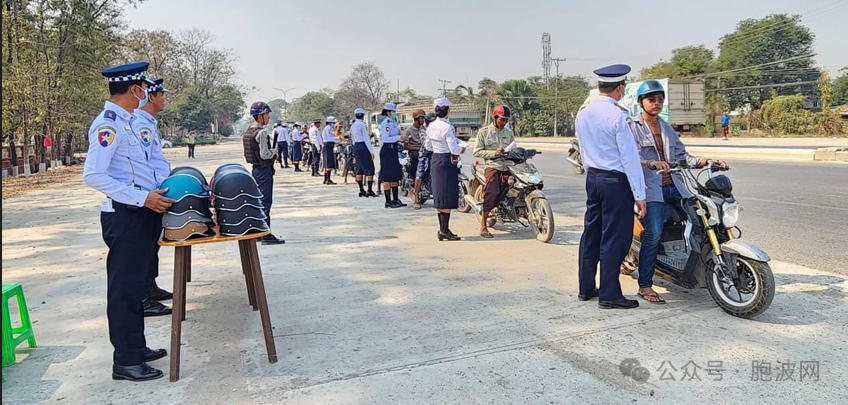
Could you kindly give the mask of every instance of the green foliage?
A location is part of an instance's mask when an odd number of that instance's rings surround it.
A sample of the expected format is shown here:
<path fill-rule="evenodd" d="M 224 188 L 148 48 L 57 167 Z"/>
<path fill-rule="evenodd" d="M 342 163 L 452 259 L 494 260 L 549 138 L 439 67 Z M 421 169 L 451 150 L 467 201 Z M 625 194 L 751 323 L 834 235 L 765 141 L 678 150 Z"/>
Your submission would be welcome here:
<path fill-rule="evenodd" d="M 842 74 L 833 82 L 832 87 L 833 96 L 832 103 L 835 105 L 842 105 L 848 103 L 848 67 L 843 67 L 840 71 Z"/>
<path fill-rule="evenodd" d="M 825 70 L 821 75 L 818 82 L 818 89 L 820 94 L 820 98 L 822 103 L 822 111 L 829 111 L 831 107 L 833 95 L 832 85 L 829 74 Z"/>
<path fill-rule="evenodd" d="M 327 116 L 332 115 L 334 110 L 334 99 L 328 95 L 326 91 L 314 91 L 307 93 L 300 97 L 293 100 L 289 106 L 289 113 L 290 119 L 311 123 L 313 119 L 323 119 Z"/>
<path fill-rule="evenodd" d="M 843 135 L 848 134 L 848 125 L 841 121 L 838 115 L 828 111 L 815 114 L 804 109 L 805 95 L 778 96 L 773 99 L 765 101 L 758 114 L 758 121 L 763 128 L 778 134 L 789 135 L 807 134 L 826 135 Z"/>
<path fill-rule="evenodd" d="M 514 133 L 518 136 L 525 135 L 526 131 L 522 132 L 525 118 L 536 106 L 534 98 L 536 94 L 532 86 L 525 80 L 508 80 L 500 85 L 497 94 L 503 104 L 511 108 L 515 124 Z"/>
<path fill-rule="evenodd" d="M 747 19 L 740 22 L 734 32 L 724 36 L 719 45 L 719 55 L 711 68 L 715 71 L 723 71 L 748 67 L 811 54 L 813 50 L 814 36 L 809 29 L 799 23 L 801 17 L 782 14 L 774 14 L 761 19 Z M 820 73 L 814 66 L 812 58 L 804 58 L 773 64 L 760 68 L 724 74 L 720 76 L 721 86 L 725 88 L 766 85 L 789 82 L 809 81 L 818 79 Z M 727 91 L 726 95 L 732 109 L 750 102 L 753 107 L 757 108 L 770 98 L 771 90 L 767 88 Z M 811 97 L 816 95 L 816 87 L 812 85 L 776 87 L 777 95 L 803 94 Z"/>
<path fill-rule="evenodd" d="M 714 56 L 714 52 L 703 45 L 697 46 L 689 46 L 673 49 L 671 61 L 661 61 L 649 67 L 643 68 L 640 75 L 642 80 L 686 77 L 701 74 L 707 72 L 713 62 Z"/>

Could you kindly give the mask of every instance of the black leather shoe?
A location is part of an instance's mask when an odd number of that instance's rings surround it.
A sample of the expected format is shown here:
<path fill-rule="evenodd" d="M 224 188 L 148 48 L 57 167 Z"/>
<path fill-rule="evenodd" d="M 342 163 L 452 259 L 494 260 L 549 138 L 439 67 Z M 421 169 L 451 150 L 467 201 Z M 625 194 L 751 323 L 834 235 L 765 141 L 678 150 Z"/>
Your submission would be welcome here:
<path fill-rule="evenodd" d="M 158 301 L 149 299 L 144 301 L 143 306 L 143 317 L 150 317 L 170 315 L 172 314 L 172 308 L 165 305 Z"/>
<path fill-rule="evenodd" d="M 335 185 L 338 183 L 333 182 L 335 181 L 329 180 L 324 184 L 331 185 Z"/>
<path fill-rule="evenodd" d="M 267 235 L 261 239 L 261 243 L 264 245 L 276 245 L 285 244 L 285 241 L 282 239 L 272 235 Z"/>
<path fill-rule="evenodd" d="M 620 299 L 622 300 L 610 301 L 600 301 L 599 299 L 598 306 L 601 309 L 628 309 L 637 308 L 639 305 L 638 301 L 634 300 L 626 299 Z"/>
<path fill-rule="evenodd" d="M 393 201 L 389 202 L 386 202 L 385 204 L 385 208 L 399 208 L 399 206 Z"/>
<path fill-rule="evenodd" d="M 451 232 L 447 233 L 442 233 L 440 230 L 437 234 L 439 242 L 440 241 L 445 241 L 443 240 L 452 241 L 457 241 L 461 240 L 461 238 Z"/>
<path fill-rule="evenodd" d="M 359 197 L 366 197 L 368 196 L 367 193 L 363 192 L 359 192 Z"/>
<path fill-rule="evenodd" d="M 578 299 L 581 301 L 588 301 L 599 296 L 599 294 L 598 290 L 592 290 L 585 293 L 582 293 L 578 294 Z"/>
<path fill-rule="evenodd" d="M 371 190 L 370 189 L 367 193 L 366 197 L 378 197 L 378 195 L 374 192 Z"/>
<path fill-rule="evenodd" d="M 399 200 L 394 200 L 393 202 L 400 207 L 404 207 L 408 205 L 402 202 L 402 201 L 398 199 Z"/>
<path fill-rule="evenodd" d="M 133 366 L 125 366 L 113 365 L 112 380 L 125 380 L 137 382 L 148 381 L 157 379 L 163 377 L 163 372 L 144 363 Z"/>
<path fill-rule="evenodd" d="M 158 287 L 156 289 L 147 294 L 147 298 L 156 301 L 163 301 L 170 300 L 174 297 L 172 293 Z"/>
<path fill-rule="evenodd" d="M 145 347 L 144 352 L 144 358 L 145 362 L 151 362 L 162 358 L 168 355 L 166 349 L 159 349 L 153 350 L 149 348 Z"/>

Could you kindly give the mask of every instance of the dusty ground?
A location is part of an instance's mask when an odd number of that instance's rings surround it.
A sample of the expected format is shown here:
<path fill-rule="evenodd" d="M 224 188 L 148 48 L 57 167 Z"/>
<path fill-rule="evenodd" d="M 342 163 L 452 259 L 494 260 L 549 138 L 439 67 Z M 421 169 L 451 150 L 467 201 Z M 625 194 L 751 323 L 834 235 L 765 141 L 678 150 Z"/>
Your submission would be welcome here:
<path fill-rule="evenodd" d="M 2 179 L 2 199 L 25 195 L 32 192 L 49 188 L 61 187 L 62 185 L 80 181 L 83 169 L 83 165 L 79 164 L 70 166 L 62 166 L 57 169 L 24 177 L 24 176 L 9 177 Z"/>
<path fill-rule="evenodd" d="M 319 178 L 289 171 L 277 171 L 272 227 L 289 242 L 282 246 L 259 246 L 280 362 L 268 364 L 258 315 L 248 307 L 236 245 L 205 245 L 195 249 L 193 279 L 188 288 L 188 319 L 184 322 L 181 380 L 134 384 L 110 380 L 111 350 L 106 331 L 104 246 L 100 236 L 98 206 L 101 195 L 75 180 L 3 201 L 3 280 L 23 283 L 40 347 L 18 350 L 18 364 L 4 369 L 3 403 L 134 404 L 398 404 L 723 403 L 839 403 L 847 396 L 848 290 L 844 276 L 773 261 L 779 288 L 771 308 L 757 320 L 740 320 L 723 314 L 704 290 L 689 291 L 664 284 L 660 290 L 670 302 L 667 306 L 642 305 L 638 310 L 605 312 L 576 299 L 576 259 L 582 212 L 578 203 L 564 205 L 566 212 L 556 212 L 558 229 L 553 244 L 535 242 L 529 230 L 499 228 L 492 242 L 473 236 L 477 228 L 472 214 L 453 214 L 452 229 L 466 239 L 457 243 L 437 242 L 435 211 L 384 210 L 381 199 L 357 199 L 355 185 L 322 187 Z M 207 173 L 226 161 L 242 162 L 238 143 L 197 148 L 198 159 L 189 162 Z M 169 346 L 170 318 L 147 319 L 147 340 L 152 347 Z M 623 376 L 618 366 L 631 357 L 645 367 L 646 383 Z M 160 285 L 172 286 L 173 250 L 162 249 Z M 186 164 L 185 149 L 167 151 L 175 165 Z M 622 277 L 626 293 L 635 293 L 636 281 Z M 818 379 L 814 382 L 807 362 L 818 362 Z M 769 370 L 751 367 L 754 362 L 769 362 Z M 153 363 L 167 371 L 168 358 Z M 800 381 L 802 361 L 807 365 L 804 381 Z M 706 368 L 724 369 L 710 375 Z"/>

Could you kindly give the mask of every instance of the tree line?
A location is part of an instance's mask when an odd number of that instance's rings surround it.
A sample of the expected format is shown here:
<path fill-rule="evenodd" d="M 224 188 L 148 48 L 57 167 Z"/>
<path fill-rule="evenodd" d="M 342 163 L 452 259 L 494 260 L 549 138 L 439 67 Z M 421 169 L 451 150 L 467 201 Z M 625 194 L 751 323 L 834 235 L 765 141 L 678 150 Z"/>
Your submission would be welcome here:
<path fill-rule="evenodd" d="M 164 77 L 166 86 L 170 91 L 168 108 L 160 116 L 163 135 L 177 135 L 182 130 L 211 130 L 213 123 L 218 131 L 226 133 L 244 108 L 244 89 L 236 84 L 236 59 L 230 50 L 212 48 L 213 37 L 207 32 L 196 29 L 178 33 L 159 30 L 125 30 L 122 15 L 125 7 L 136 5 L 134 0 L 4 0 L 2 19 L 2 130 L 3 142 L 9 144 L 12 161 L 17 163 L 18 153 L 16 146 L 23 146 L 24 156 L 34 155 L 34 163 L 44 162 L 49 152 L 55 157 L 72 155 L 73 150 L 87 148 L 87 132 L 92 119 L 101 111 L 103 100 L 108 99 L 108 85 L 99 72 L 104 67 L 143 59 L 151 63 L 149 75 Z M 48 151 L 43 147 L 44 137 L 50 135 L 53 140 L 53 151 Z"/>

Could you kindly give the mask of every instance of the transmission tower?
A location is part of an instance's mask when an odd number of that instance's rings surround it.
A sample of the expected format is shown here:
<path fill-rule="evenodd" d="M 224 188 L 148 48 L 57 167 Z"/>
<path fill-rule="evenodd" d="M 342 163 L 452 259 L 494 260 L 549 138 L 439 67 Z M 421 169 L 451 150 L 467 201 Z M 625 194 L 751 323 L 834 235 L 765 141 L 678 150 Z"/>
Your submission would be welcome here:
<path fill-rule="evenodd" d="M 542 61 L 543 75 L 545 86 L 548 87 L 549 83 L 551 67 L 551 37 L 549 33 L 543 31 L 542 38 Z"/>

